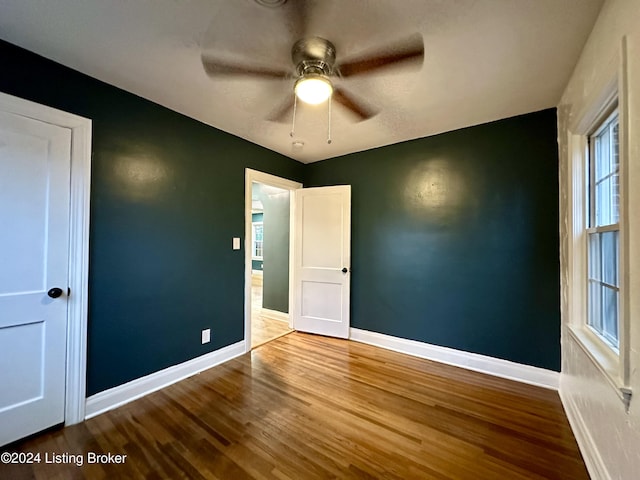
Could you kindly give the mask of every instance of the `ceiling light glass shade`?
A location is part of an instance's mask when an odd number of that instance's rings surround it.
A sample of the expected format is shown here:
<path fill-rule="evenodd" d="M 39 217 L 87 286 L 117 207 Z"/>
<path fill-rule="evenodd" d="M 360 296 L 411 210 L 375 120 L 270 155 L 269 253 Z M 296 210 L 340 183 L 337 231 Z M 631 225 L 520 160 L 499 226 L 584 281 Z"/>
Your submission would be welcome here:
<path fill-rule="evenodd" d="M 294 89 L 296 96 L 302 101 L 309 104 L 319 104 L 327 100 L 332 93 L 333 89 L 332 85 L 328 78 L 322 75 L 314 74 L 306 75 L 296 81 Z"/>

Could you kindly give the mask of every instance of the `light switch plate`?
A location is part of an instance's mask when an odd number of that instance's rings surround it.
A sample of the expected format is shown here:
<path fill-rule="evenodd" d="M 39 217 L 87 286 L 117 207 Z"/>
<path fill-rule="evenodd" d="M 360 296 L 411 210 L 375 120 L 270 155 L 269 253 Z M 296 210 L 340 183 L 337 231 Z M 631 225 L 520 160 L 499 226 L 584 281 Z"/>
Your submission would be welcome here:
<path fill-rule="evenodd" d="M 210 329 L 203 329 L 202 332 L 201 338 L 202 344 L 205 344 L 210 342 Z"/>
<path fill-rule="evenodd" d="M 240 238 L 238 237 L 233 237 L 233 250 L 240 250 Z"/>

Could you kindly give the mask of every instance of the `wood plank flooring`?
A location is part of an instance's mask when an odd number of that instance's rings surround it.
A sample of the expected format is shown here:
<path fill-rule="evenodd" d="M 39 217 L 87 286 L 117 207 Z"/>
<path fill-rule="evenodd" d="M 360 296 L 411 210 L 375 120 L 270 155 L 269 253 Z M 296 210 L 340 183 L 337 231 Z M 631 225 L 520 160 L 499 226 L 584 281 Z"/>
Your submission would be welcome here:
<path fill-rule="evenodd" d="M 261 285 L 252 285 L 251 327 L 251 339 L 252 349 L 292 331 L 287 322 L 276 320 L 262 315 L 262 295 L 263 293 Z"/>
<path fill-rule="evenodd" d="M 251 338 L 252 348 L 255 348 L 292 331 L 286 322 L 266 317 L 259 313 L 252 317 L 252 336 Z"/>
<path fill-rule="evenodd" d="M 589 479 L 556 392 L 472 372 L 348 341 L 292 332 L 245 355 L 76 426 L 50 432 L 0 450 L 81 455 L 85 464 L 0 465 L 0 479 L 136 478 L 253 479 L 511 479 Z M 86 464 L 88 452 L 128 455 L 124 464 Z"/>

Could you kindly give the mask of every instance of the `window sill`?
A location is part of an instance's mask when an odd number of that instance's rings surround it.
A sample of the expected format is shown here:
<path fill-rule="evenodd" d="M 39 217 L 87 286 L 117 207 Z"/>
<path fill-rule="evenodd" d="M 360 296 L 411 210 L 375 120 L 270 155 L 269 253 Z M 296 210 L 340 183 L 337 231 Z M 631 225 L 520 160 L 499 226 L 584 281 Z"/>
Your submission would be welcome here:
<path fill-rule="evenodd" d="M 623 401 L 628 411 L 632 393 L 631 387 L 625 386 L 620 374 L 620 360 L 618 356 L 600 340 L 590 330 L 583 326 L 569 325 L 567 329 L 569 333 L 572 337 L 602 374 L 614 390 L 619 398 Z"/>

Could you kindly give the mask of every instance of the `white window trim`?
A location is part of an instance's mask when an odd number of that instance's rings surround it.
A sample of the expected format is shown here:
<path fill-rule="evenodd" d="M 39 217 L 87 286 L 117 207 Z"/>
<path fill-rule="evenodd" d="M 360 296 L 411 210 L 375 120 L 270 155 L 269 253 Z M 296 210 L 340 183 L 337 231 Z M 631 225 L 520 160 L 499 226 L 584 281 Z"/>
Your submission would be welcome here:
<path fill-rule="evenodd" d="M 586 176 L 585 191 L 589 196 L 588 200 L 585 196 L 585 203 L 590 206 L 596 204 L 596 188 L 591 186 L 595 181 L 595 168 L 594 164 L 596 152 L 595 145 L 590 141 L 585 160 L 585 172 Z M 592 128 L 587 136 L 588 140 L 598 135 L 615 120 L 619 123 L 618 95 L 616 90 L 612 105 L 607 105 L 606 113 L 603 117 L 596 120 L 596 125 Z M 595 207 L 587 207 L 587 215 L 585 233 L 586 233 L 585 240 L 589 245 L 589 235 L 607 232 L 617 232 L 620 236 L 620 221 L 612 224 L 593 226 L 589 226 L 597 223 L 597 215 L 595 211 Z M 619 337 L 617 346 L 607 339 L 603 332 L 598 332 L 596 328 L 589 323 L 589 318 L 587 318 L 587 326 L 590 332 L 594 334 L 598 342 L 613 350 L 616 358 L 619 356 Z M 597 282 L 601 285 L 606 285 L 617 292 L 620 297 L 621 285 L 609 285 L 601 279 Z M 619 304 L 616 314 L 618 318 L 618 324 L 620 324 L 620 306 Z M 591 281 L 591 277 L 587 273 L 587 288 L 589 288 Z M 589 270 L 590 262 L 589 255 L 587 252 L 587 270 Z M 587 306 L 590 303 L 589 294 L 588 292 L 586 298 Z M 621 261 L 619 257 L 617 268 L 620 268 Z M 601 320 L 604 325 L 604 319 Z"/>
<path fill-rule="evenodd" d="M 251 248 L 252 260 L 261 261 L 263 260 L 263 256 L 256 256 L 254 255 L 255 251 L 255 245 L 256 241 L 255 236 L 255 226 L 258 225 L 263 225 L 263 230 L 264 228 L 264 222 L 262 221 L 258 221 L 256 222 L 252 222 L 252 237 Z M 264 248 L 264 239 L 263 241 L 263 250 Z M 264 234 L 264 229 L 263 231 L 263 236 Z"/>
<path fill-rule="evenodd" d="M 569 211 L 569 249 L 568 253 L 569 281 L 569 311 L 568 332 L 609 382 L 628 410 L 632 393 L 630 386 L 630 355 L 629 326 L 630 302 L 627 288 L 629 284 L 628 249 L 628 220 L 629 214 L 628 193 L 628 89 L 626 37 L 623 37 L 619 56 L 609 66 L 604 81 L 599 82 L 600 88 L 594 88 L 586 103 L 587 107 L 569 124 L 568 143 L 569 173 L 567 181 L 571 207 Z M 587 324 L 587 235 L 588 217 L 586 196 L 588 192 L 587 183 L 588 136 L 610 115 L 617 102 L 619 126 L 620 212 L 619 255 L 620 288 L 619 321 L 619 354 L 615 353 Z"/>

